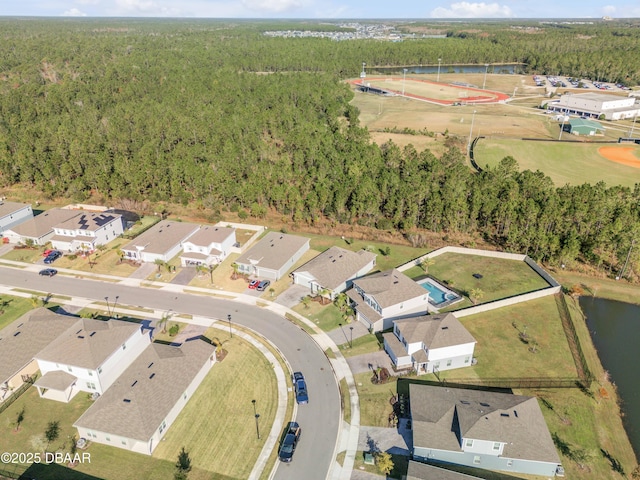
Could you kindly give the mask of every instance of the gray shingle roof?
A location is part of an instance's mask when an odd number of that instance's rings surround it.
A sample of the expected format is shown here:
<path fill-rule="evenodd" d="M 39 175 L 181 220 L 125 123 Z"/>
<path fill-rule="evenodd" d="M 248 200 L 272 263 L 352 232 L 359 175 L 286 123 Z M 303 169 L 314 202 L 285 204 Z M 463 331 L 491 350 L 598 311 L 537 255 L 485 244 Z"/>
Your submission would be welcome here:
<path fill-rule="evenodd" d="M 71 230 L 98 231 L 103 227 L 117 220 L 121 220 L 122 216 L 118 214 L 107 212 L 96 213 L 94 212 L 80 212 L 80 214 L 58 224 L 54 226 L 60 229 Z"/>
<path fill-rule="evenodd" d="M 77 377 L 64 371 L 51 371 L 46 373 L 35 382 L 34 385 L 43 388 L 61 391 L 65 390 L 77 381 Z"/>
<path fill-rule="evenodd" d="M 37 355 L 36 359 L 95 370 L 129 338 L 140 330 L 141 326 L 136 323 L 114 320 L 103 321 L 92 319 L 76 319 L 76 322 L 61 335 L 52 342 Z"/>
<path fill-rule="evenodd" d="M 11 228 L 10 230 L 23 237 L 35 238 L 39 238 L 52 232 L 54 226 L 79 215 L 81 212 L 74 210 L 52 208 L 18 225 Z"/>
<path fill-rule="evenodd" d="M 482 480 L 478 477 L 472 476 L 438 467 L 410 460 L 408 466 L 406 480 Z"/>
<path fill-rule="evenodd" d="M 423 342 L 428 349 L 440 348 L 470 343 L 477 341 L 473 337 L 452 313 L 445 313 L 447 314 L 427 315 L 398 320 L 394 322 L 402 336 L 409 343 L 414 343 Z"/>
<path fill-rule="evenodd" d="M 354 278 L 359 271 L 376 258 L 375 254 L 362 250 L 354 252 L 335 246 L 333 246 L 293 272 L 306 272 L 312 275 L 321 286 L 332 290 L 348 280 Z"/>
<path fill-rule="evenodd" d="M 555 463 L 561 463 L 536 398 L 511 394 L 419 385 L 411 384 L 410 389 L 410 406 L 411 410 L 414 446 L 455 451 L 462 451 L 457 435 L 463 438 L 467 438 L 505 443 L 502 456 L 512 458 Z"/>
<path fill-rule="evenodd" d="M 149 345 L 104 394 L 75 422 L 74 426 L 139 440 L 147 442 L 158 428 L 169 412 L 176 404 L 200 370 L 215 352 L 215 347 L 200 339 L 186 342 L 179 347 L 155 343 Z"/>
<path fill-rule="evenodd" d="M 219 227 L 208 225 L 202 227 L 195 233 L 187 241 L 197 246 L 207 247 L 213 243 L 223 243 L 226 239 L 235 234 L 235 228 Z"/>
<path fill-rule="evenodd" d="M 53 341 L 56 337 L 64 332 L 77 321 L 77 317 L 56 314 L 45 308 L 38 308 L 27 313 L 0 331 L 0 383 L 4 382 L 23 368 L 44 348 Z"/>
<path fill-rule="evenodd" d="M 0 218 L 10 215 L 23 209 L 30 205 L 22 203 L 7 201 L 0 201 Z"/>
<path fill-rule="evenodd" d="M 427 295 L 429 293 L 414 281 L 396 269 L 392 269 L 363 277 L 353 281 L 353 283 L 363 290 L 367 294 L 375 299 L 382 309 L 394 305 L 419 297 Z"/>
<path fill-rule="evenodd" d="M 188 223 L 165 220 L 158 223 L 121 248 L 123 251 L 137 251 L 139 247 L 143 247 L 144 252 L 155 254 L 164 254 L 194 234 L 198 230 L 199 225 Z"/>
<path fill-rule="evenodd" d="M 280 270 L 292 257 L 297 252 L 307 244 L 309 243 L 309 238 L 292 235 L 276 232 L 269 232 L 251 248 L 239 257 L 235 262 L 239 264 L 249 265 L 256 264 L 263 268 L 275 270 Z"/>

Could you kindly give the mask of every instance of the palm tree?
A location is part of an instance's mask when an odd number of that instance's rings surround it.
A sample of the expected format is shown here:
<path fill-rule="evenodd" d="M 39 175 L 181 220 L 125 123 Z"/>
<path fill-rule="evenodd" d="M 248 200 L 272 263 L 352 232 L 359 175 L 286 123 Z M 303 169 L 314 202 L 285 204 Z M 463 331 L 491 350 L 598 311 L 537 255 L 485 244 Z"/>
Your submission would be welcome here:
<path fill-rule="evenodd" d="M 324 305 L 325 303 L 326 296 L 330 294 L 330 290 L 326 288 L 322 287 L 317 293 L 317 294 L 320 298 L 320 301 L 321 305 Z"/>
<path fill-rule="evenodd" d="M 434 259 L 430 257 L 424 257 L 419 264 L 419 266 L 423 269 L 425 273 L 428 273 L 428 268 L 435 263 Z"/>
<path fill-rule="evenodd" d="M 301 302 L 302 302 L 305 308 L 305 309 L 309 308 L 310 302 L 311 300 L 309 296 L 307 295 L 305 295 L 305 296 L 301 298 Z"/>
<path fill-rule="evenodd" d="M 157 325 L 158 327 L 162 327 L 161 333 L 165 334 L 166 332 L 166 327 L 170 319 L 172 318 L 173 314 L 171 311 L 166 311 L 168 312 L 163 313 L 162 317 L 158 321 Z"/>
<path fill-rule="evenodd" d="M 234 262 L 231 266 L 233 270 L 232 279 L 233 280 L 237 279 L 238 276 L 239 266 L 238 264 Z"/>
<path fill-rule="evenodd" d="M 116 249 L 116 254 L 118 255 L 119 259 L 119 263 L 122 263 L 123 260 L 125 255 L 123 250 L 119 249 Z"/>
<path fill-rule="evenodd" d="M 158 273 L 160 273 L 160 271 L 163 265 L 167 264 L 166 263 L 165 261 L 159 258 L 158 258 L 154 260 L 154 264 L 158 267 Z"/>
<path fill-rule="evenodd" d="M 208 268 L 206 264 L 199 264 L 197 265 L 196 265 L 195 269 L 198 275 L 199 277 L 200 275 L 201 274 L 206 273 L 208 270 Z"/>
<path fill-rule="evenodd" d="M 479 300 L 484 296 L 484 292 L 480 289 L 479 288 L 475 288 L 470 291 L 470 292 L 469 296 L 475 306 Z"/>

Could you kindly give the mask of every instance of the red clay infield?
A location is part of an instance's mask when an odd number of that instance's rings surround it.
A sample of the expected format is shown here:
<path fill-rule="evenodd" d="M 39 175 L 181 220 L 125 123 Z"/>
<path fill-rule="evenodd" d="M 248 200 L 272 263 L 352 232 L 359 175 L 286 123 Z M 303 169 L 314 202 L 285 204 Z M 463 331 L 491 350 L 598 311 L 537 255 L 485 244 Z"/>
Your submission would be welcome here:
<path fill-rule="evenodd" d="M 614 162 L 637 168 L 640 168 L 640 159 L 633 154 L 637 147 L 600 147 L 597 152 L 607 159 Z"/>

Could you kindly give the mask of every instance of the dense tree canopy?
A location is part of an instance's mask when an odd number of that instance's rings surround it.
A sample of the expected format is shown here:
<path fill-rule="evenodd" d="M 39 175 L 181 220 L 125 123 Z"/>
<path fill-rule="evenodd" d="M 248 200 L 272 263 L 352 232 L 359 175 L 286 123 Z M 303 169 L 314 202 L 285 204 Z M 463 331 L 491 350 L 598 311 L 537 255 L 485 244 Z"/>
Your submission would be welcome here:
<path fill-rule="evenodd" d="M 544 35 L 525 33 L 505 25 L 487 25 L 481 36 L 476 29 L 447 30 L 448 38 L 434 40 L 333 42 L 327 39 L 292 39 L 264 37 L 260 32 L 278 26 L 270 23 L 158 20 L 14 20 L 1 20 L 0 65 L 0 187 L 19 183 L 36 186 L 51 196 L 68 196 L 80 201 L 97 192 L 107 198 L 150 199 L 154 201 L 197 202 L 206 209 L 243 208 L 259 213 L 271 208 L 300 222 L 321 217 L 407 231 L 415 228 L 480 235 L 509 250 L 527 253 L 537 259 L 569 262 L 577 258 L 618 271 L 640 231 L 640 185 L 633 190 L 603 184 L 556 188 L 541 172 L 519 171 L 514 160 L 508 157 L 497 167 L 477 174 L 467 168 L 461 151 L 451 147 L 441 158 L 409 147 L 402 149 L 390 143 L 378 148 L 358 122 L 358 112 L 349 102 L 353 94 L 342 79 L 356 75 L 364 58 L 371 65 L 404 65 L 433 63 L 433 58 L 448 58 L 451 63 L 516 61 L 528 63 L 535 71 L 628 80 L 640 77 L 640 42 L 638 29 L 630 25 L 560 28 L 550 25 Z M 639 265 L 640 255 L 632 250 L 630 267 Z"/>

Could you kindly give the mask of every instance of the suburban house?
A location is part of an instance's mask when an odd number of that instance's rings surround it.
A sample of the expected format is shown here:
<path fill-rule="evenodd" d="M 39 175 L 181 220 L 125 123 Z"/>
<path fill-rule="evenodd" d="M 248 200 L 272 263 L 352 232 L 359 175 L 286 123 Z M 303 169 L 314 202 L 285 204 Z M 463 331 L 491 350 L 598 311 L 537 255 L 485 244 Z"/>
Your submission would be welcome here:
<path fill-rule="evenodd" d="M 42 375 L 35 383 L 41 397 L 66 402 L 80 391 L 102 395 L 150 342 L 150 334 L 144 331 L 140 324 L 118 320 L 101 321 L 93 319 L 77 318 L 74 324 L 37 354 L 36 359 Z"/>
<path fill-rule="evenodd" d="M 25 244 L 31 242 L 35 245 L 43 246 L 49 242 L 54 235 L 54 226 L 61 224 L 81 214 L 81 211 L 66 209 L 52 208 L 9 229 L 4 232 L 3 236 L 9 239 L 9 243 L 21 243 Z"/>
<path fill-rule="evenodd" d="M 183 252 L 180 258 L 182 267 L 190 266 L 194 266 L 203 264 L 208 266 L 221 263 L 229 254 L 236 241 L 236 232 L 234 228 L 221 227 L 208 225 L 202 227 L 185 241 L 183 243 Z"/>
<path fill-rule="evenodd" d="M 54 226 L 54 234 L 51 238 L 51 242 L 54 249 L 71 252 L 80 251 L 93 251 L 100 245 L 104 245 L 118 237 L 123 233 L 123 223 L 122 216 L 118 214 L 106 212 L 83 212 L 75 216 Z"/>
<path fill-rule="evenodd" d="M 0 331 L 0 402 L 4 401 L 11 394 L 13 390 L 21 386 L 28 378 L 33 376 L 38 370 L 38 365 L 34 358 L 38 353 L 53 341 L 56 337 L 64 332 L 76 322 L 78 318 L 54 313 L 46 308 L 38 308 L 27 313 L 16 320 Z"/>
<path fill-rule="evenodd" d="M 354 252 L 334 246 L 314 258 L 299 268 L 292 272 L 294 284 L 307 286 L 312 294 L 317 294 L 324 290 L 328 291 L 328 297 L 333 300 L 337 294 L 343 292 L 351 287 L 352 280 L 361 277 L 375 267 L 376 254 L 363 250 Z"/>
<path fill-rule="evenodd" d="M 355 306 L 356 317 L 368 327 L 370 331 L 375 332 L 391 328 L 393 320 L 418 315 L 423 315 L 427 313 L 429 295 L 427 290 L 396 269 L 392 269 L 353 280 L 353 288 L 347 291 L 347 294 Z"/>
<path fill-rule="evenodd" d="M 0 235 L 4 235 L 4 231 L 21 223 L 33 217 L 33 213 L 31 205 L 22 203 L 12 202 L 0 199 Z"/>
<path fill-rule="evenodd" d="M 277 280 L 285 276 L 287 272 L 295 263 L 309 248 L 309 238 L 291 235 L 278 232 L 269 232 L 252 247 L 239 257 L 236 262 L 239 272 L 261 278 Z"/>
<path fill-rule="evenodd" d="M 518 395 L 445 387 L 410 384 L 409 394 L 413 439 L 413 459 L 430 463 L 448 463 L 484 469 L 554 477 L 561 468 L 559 457 L 536 398 Z"/>
<path fill-rule="evenodd" d="M 436 466 L 410 460 L 409 459 L 407 471 L 406 480 L 482 480 L 481 478 L 465 474 L 450 470 L 443 469 Z"/>
<path fill-rule="evenodd" d="M 106 393 L 99 398 L 73 425 L 78 429 L 80 437 L 91 441 L 140 453 L 150 455 L 196 390 L 216 361 L 215 347 L 201 339 L 195 339 L 176 346 L 155 343 L 149 344 L 142 353 L 120 376 Z"/>
<path fill-rule="evenodd" d="M 137 261 L 153 263 L 157 260 L 168 262 L 182 250 L 185 241 L 198 231 L 199 225 L 168 220 L 165 220 L 158 223 L 121 248 L 125 259 Z"/>
<path fill-rule="evenodd" d="M 384 348 L 397 369 L 414 369 L 418 375 L 471 366 L 476 341 L 455 316 L 451 312 L 446 314 L 426 315 L 394 320 L 393 325 L 393 331 L 383 334 Z"/>

